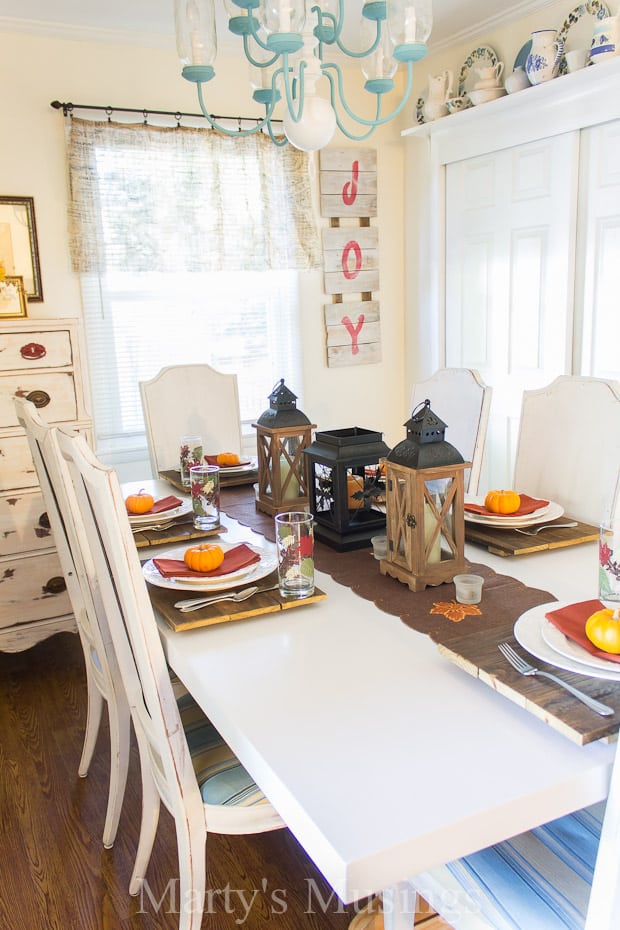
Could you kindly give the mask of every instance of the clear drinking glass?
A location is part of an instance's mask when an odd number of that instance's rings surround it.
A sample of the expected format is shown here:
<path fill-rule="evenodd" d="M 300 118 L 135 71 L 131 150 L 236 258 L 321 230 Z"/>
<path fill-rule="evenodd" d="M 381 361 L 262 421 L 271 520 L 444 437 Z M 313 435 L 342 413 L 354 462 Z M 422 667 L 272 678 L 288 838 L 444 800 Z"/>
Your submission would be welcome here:
<path fill-rule="evenodd" d="M 190 481 L 189 468 L 201 464 L 203 457 L 203 449 L 201 436 L 182 436 L 179 441 L 179 451 L 180 473 L 183 486 L 190 488 Z"/>
<path fill-rule="evenodd" d="M 599 599 L 606 608 L 614 610 L 614 619 L 620 619 L 620 519 L 613 519 L 603 522 L 600 526 L 599 549 Z"/>
<path fill-rule="evenodd" d="M 314 591 L 313 525 L 314 515 L 303 512 L 288 512 L 276 515 L 275 519 L 279 588 L 281 596 L 291 598 L 303 598 L 312 595 Z"/>
<path fill-rule="evenodd" d="M 220 470 L 218 466 L 210 465 L 199 465 L 190 467 L 190 478 L 193 513 L 193 520 L 195 528 L 203 530 L 212 529 L 220 525 Z"/>

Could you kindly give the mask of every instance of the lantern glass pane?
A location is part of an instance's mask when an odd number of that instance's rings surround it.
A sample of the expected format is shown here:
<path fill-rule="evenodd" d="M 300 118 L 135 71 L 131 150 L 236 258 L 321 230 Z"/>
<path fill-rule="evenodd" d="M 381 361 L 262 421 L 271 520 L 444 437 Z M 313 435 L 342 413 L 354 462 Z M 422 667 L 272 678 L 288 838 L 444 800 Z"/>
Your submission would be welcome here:
<path fill-rule="evenodd" d="M 334 492 L 334 470 L 331 466 L 315 462 L 313 466 L 313 478 L 315 501 L 315 514 L 333 514 L 335 505 Z"/>
<path fill-rule="evenodd" d="M 454 532 L 454 496 L 446 510 L 446 501 L 451 493 L 453 478 L 444 478 L 425 482 L 425 499 L 424 503 L 425 525 L 425 539 L 427 554 L 427 562 L 435 562 L 449 560 L 455 558 Z M 441 525 L 439 532 L 435 532 L 438 521 Z"/>

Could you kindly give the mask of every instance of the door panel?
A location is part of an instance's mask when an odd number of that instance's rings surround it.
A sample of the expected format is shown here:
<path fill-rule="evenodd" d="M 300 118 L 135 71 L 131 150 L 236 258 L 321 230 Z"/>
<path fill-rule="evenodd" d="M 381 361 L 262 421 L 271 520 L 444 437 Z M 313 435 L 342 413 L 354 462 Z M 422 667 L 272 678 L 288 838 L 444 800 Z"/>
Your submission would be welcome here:
<path fill-rule="evenodd" d="M 446 172 L 446 365 L 478 369 L 484 381 L 493 387 L 485 469 L 480 486 L 511 486 L 522 391 L 546 385 L 561 373 L 568 373 L 572 351 L 573 285 L 577 194 L 578 133 L 571 133 L 447 165 Z"/>

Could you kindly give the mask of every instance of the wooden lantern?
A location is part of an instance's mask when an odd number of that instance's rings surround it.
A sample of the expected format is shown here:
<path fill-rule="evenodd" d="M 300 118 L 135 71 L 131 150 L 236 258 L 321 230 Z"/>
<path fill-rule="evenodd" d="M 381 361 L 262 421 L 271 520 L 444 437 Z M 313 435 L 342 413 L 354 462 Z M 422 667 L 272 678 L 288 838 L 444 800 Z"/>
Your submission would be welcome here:
<path fill-rule="evenodd" d="M 310 443 L 315 424 L 311 424 L 307 416 L 296 407 L 297 396 L 286 387 L 283 378 L 274 388 L 269 398 L 270 406 L 252 426 L 257 430 L 258 492 L 255 508 L 273 516 L 281 512 L 305 510 L 309 502 L 308 489 L 307 464 L 304 451 Z"/>
<path fill-rule="evenodd" d="M 454 576 L 466 570 L 464 551 L 464 473 L 471 463 L 465 462 L 459 452 L 444 439 L 446 425 L 430 410 L 430 403 L 427 399 L 421 409 L 406 423 L 407 437 L 392 450 L 386 459 L 387 556 L 380 563 L 381 573 L 398 579 L 414 591 L 454 580 Z"/>

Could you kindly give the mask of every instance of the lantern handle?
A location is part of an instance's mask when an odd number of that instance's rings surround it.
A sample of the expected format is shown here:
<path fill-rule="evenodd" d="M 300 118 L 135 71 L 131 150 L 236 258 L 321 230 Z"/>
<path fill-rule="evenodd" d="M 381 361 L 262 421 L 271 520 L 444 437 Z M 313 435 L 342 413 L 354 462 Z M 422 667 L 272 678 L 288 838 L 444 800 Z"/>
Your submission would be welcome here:
<path fill-rule="evenodd" d="M 413 419 L 417 411 L 418 411 L 423 407 L 430 408 L 430 400 L 428 399 L 424 399 L 426 400 L 420 402 L 413 410 L 411 416 L 412 420 Z"/>

